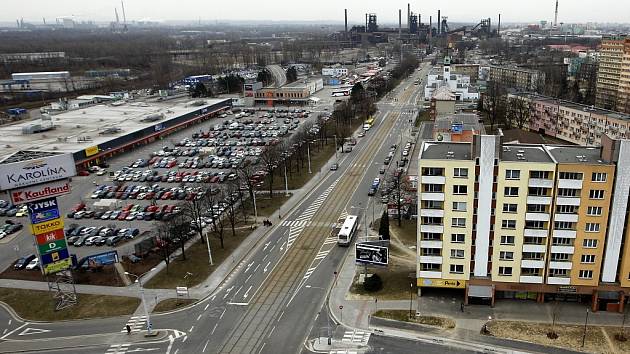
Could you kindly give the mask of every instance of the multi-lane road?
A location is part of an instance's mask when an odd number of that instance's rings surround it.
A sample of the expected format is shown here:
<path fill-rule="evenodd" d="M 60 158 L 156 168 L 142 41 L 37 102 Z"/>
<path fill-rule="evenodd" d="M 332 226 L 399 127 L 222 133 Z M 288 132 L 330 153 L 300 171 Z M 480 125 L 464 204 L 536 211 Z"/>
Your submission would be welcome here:
<path fill-rule="evenodd" d="M 127 323 L 138 329 L 145 325 L 143 316 L 71 322 L 60 324 L 33 324 L 14 321 L 1 338 L 10 342 L 0 342 L 0 352 L 18 348 L 21 340 L 38 340 L 49 343 L 51 348 L 60 348 L 64 342 L 54 338 L 62 337 L 71 340 L 79 340 L 89 347 L 58 350 L 65 353 L 84 352 L 121 353 L 140 351 L 150 351 L 168 353 L 297 353 L 301 352 L 318 316 L 325 308 L 326 296 L 334 281 L 334 272 L 338 270 L 348 250 L 337 246 L 333 229 L 347 214 L 357 214 L 363 217 L 368 201 L 367 192 L 392 144 L 397 144 L 411 126 L 409 121 L 417 107 L 417 100 L 421 95 L 422 85 L 413 85 L 416 80 L 425 78 L 428 66 L 424 65 L 413 76 L 404 81 L 391 96 L 398 98 L 384 100 L 378 104 L 379 110 L 373 127 L 351 153 L 340 155 L 339 170 L 328 173 L 292 210 L 284 213 L 281 220 L 275 220 L 274 227 L 236 267 L 232 273 L 211 296 L 186 309 L 172 313 L 152 316 L 153 327 L 161 330 L 162 335 L 151 342 L 135 344 L 121 333 Z M 385 345 L 387 339 L 374 339 L 375 348 Z"/>

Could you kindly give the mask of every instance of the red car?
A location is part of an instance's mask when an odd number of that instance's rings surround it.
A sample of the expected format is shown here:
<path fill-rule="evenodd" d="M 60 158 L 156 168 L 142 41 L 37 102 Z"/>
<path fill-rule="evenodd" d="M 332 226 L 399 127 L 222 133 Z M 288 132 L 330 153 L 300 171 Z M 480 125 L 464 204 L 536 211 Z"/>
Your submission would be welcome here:
<path fill-rule="evenodd" d="M 89 171 L 85 170 L 80 171 L 78 172 L 78 176 L 88 176 L 90 175 Z"/>
<path fill-rule="evenodd" d="M 117 218 L 120 221 L 125 220 L 125 218 L 129 215 L 129 211 L 122 211 Z"/>
<path fill-rule="evenodd" d="M 174 160 L 169 162 L 168 162 L 166 166 L 166 168 L 171 168 L 175 166 L 176 166 L 177 162 L 178 161 Z"/>
<path fill-rule="evenodd" d="M 86 207 L 84 203 L 80 203 L 76 205 L 72 208 L 72 211 L 77 212 L 85 209 L 85 207 Z"/>

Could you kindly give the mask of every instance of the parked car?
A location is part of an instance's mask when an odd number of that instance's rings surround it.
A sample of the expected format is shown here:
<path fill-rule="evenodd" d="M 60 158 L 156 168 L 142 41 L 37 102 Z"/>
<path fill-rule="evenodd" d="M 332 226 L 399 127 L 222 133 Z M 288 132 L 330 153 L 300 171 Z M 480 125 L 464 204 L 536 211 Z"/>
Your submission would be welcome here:
<path fill-rule="evenodd" d="M 39 258 L 35 257 L 26 265 L 25 269 L 28 270 L 32 270 L 39 269 Z"/>
<path fill-rule="evenodd" d="M 36 256 L 34 254 L 30 254 L 32 255 L 24 256 L 19 258 L 14 265 L 14 269 L 16 270 L 20 270 L 25 268 Z"/>

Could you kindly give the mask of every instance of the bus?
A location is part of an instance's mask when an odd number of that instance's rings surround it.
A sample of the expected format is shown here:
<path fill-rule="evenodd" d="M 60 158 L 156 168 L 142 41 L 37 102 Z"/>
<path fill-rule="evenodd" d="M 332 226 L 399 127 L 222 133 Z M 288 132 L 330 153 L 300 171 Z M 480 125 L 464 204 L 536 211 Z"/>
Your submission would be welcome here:
<path fill-rule="evenodd" d="M 374 122 L 374 118 L 373 117 L 369 117 L 364 123 L 363 128 L 365 131 L 368 131 L 372 126 Z"/>
<path fill-rule="evenodd" d="M 337 97 L 346 96 L 350 96 L 351 90 L 351 88 L 340 88 L 336 89 L 333 89 L 332 94 L 331 92 L 331 97 Z"/>
<path fill-rule="evenodd" d="M 343 224 L 338 234 L 338 246 L 349 246 L 353 237 L 356 232 L 358 223 L 358 217 L 354 215 L 348 215 Z"/>

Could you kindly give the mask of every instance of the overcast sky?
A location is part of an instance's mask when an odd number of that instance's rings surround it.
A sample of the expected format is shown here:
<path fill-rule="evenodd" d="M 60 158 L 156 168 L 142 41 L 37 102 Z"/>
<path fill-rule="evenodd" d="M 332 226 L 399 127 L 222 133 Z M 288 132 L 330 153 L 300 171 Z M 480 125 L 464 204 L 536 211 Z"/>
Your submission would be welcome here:
<path fill-rule="evenodd" d="M 373 12 L 379 16 L 379 22 L 397 23 L 398 8 L 403 9 L 403 23 L 408 1 L 388 0 L 214 0 L 125 0 L 125 8 L 128 21 L 141 19 L 162 20 L 238 20 L 311 21 L 315 20 L 343 22 L 343 8 L 348 8 L 350 23 L 364 22 L 364 13 Z M 468 22 L 477 21 L 483 17 L 496 19 L 498 13 L 502 13 L 502 22 L 536 22 L 540 20 L 553 20 L 555 0 L 454 0 L 432 1 L 424 0 L 411 2 L 413 12 L 420 12 L 424 23 L 430 14 L 436 19 L 439 5 L 443 16 L 448 16 L 450 22 Z M 52 22 L 57 17 L 73 16 L 78 20 L 113 21 L 116 6 L 122 21 L 121 5 L 119 0 L 1 0 L 0 21 L 14 21 L 20 17 L 31 22 L 40 22 L 43 16 Z M 560 0 L 559 21 L 567 23 L 582 22 L 630 22 L 630 0 Z"/>

